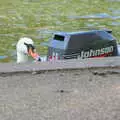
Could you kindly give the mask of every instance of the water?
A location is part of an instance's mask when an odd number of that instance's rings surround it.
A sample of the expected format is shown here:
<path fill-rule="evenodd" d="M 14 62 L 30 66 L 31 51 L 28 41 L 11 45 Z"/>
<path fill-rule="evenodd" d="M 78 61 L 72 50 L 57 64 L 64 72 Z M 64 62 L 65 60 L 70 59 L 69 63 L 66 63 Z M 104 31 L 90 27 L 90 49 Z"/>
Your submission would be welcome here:
<path fill-rule="evenodd" d="M 0 56 L 0 60 L 5 59 L 9 56 Z"/>
<path fill-rule="evenodd" d="M 0 56 L 0 62 L 9 62 L 9 60 L 8 56 Z"/>
<path fill-rule="evenodd" d="M 87 29 L 102 29 L 107 28 L 112 30 L 114 35 L 117 39 L 118 44 L 120 41 L 120 28 L 120 10 L 119 5 L 120 7 L 120 1 L 118 0 L 97 0 L 90 2 L 87 0 L 81 0 L 77 1 L 73 0 L 60 0 L 62 1 L 56 0 L 49 1 L 47 0 L 43 1 L 35 0 L 37 1 L 31 0 L 23 0 L 23 3 L 19 0 L 15 2 L 11 1 L 2 2 L 2 4 L 0 0 L 0 14 L 1 12 L 0 19 L 0 62 L 8 62 L 15 61 L 16 59 L 16 44 L 18 39 L 22 36 L 24 36 L 31 37 L 35 42 L 37 50 L 40 54 L 45 55 L 47 52 L 47 48 L 43 46 L 40 46 L 40 43 L 48 41 L 54 32 L 59 31 L 70 31 L 70 32 L 79 30 L 83 31 Z"/>

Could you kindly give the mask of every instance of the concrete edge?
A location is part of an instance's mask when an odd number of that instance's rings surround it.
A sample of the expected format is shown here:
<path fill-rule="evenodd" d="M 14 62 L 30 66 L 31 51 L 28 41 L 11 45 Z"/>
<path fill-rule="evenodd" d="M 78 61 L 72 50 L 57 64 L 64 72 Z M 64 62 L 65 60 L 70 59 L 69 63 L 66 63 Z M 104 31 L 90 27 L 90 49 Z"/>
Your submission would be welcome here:
<path fill-rule="evenodd" d="M 26 73 L 43 72 L 48 71 L 65 70 L 83 69 L 102 68 L 110 68 L 108 67 L 115 68 L 120 68 L 120 57 L 108 57 L 104 58 L 84 59 L 80 60 L 82 59 L 76 60 L 77 59 L 62 61 L 45 62 L 28 63 L 21 64 L 11 63 L 0 63 L 0 75 L 7 74 L 11 74 L 24 73 L 22 74 Z"/>

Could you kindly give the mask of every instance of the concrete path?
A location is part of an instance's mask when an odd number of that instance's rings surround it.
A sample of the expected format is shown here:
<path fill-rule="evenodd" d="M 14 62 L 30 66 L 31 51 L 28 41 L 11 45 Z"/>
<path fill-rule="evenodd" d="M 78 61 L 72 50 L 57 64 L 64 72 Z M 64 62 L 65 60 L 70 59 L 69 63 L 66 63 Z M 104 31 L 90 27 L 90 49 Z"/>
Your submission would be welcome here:
<path fill-rule="evenodd" d="M 16 65 L 17 64 L 0 64 L 0 120 L 120 120 L 120 62 L 120 58 L 115 58 L 96 59 L 78 60 L 60 61 L 49 63 L 50 62 L 38 63 L 32 63 Z"/>

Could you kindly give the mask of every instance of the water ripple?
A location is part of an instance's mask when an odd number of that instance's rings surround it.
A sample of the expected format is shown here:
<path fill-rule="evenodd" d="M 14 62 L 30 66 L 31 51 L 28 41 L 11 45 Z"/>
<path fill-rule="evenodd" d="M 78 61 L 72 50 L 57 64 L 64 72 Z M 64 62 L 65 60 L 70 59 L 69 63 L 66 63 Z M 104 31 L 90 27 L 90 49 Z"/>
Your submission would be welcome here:
<path fill-rule="evenodd" d="M 69 19 L 120 19 L 120 16 L 112 16 L 107 13 L 97 13 L 99 14 L 95 14 L 83 16 L 68 16 Z"/>
<path fill-rule="evenodd" d="M 9 56 L 0 56 L 0 59 L 5 59 Z"/>

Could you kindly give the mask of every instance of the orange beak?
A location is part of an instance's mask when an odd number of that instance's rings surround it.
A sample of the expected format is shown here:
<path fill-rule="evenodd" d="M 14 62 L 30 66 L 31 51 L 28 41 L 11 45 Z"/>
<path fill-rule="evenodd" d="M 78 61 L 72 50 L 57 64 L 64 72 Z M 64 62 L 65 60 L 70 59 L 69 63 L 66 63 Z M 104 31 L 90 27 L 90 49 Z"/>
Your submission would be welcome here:
<path fill-rule="evenodd" d="M 34 51 L 30 48 L 28 52 L 28 53 L 33 59 L 38 60 L 40 57 L 38 53 L 36 53 L 35 49 Z"/>

